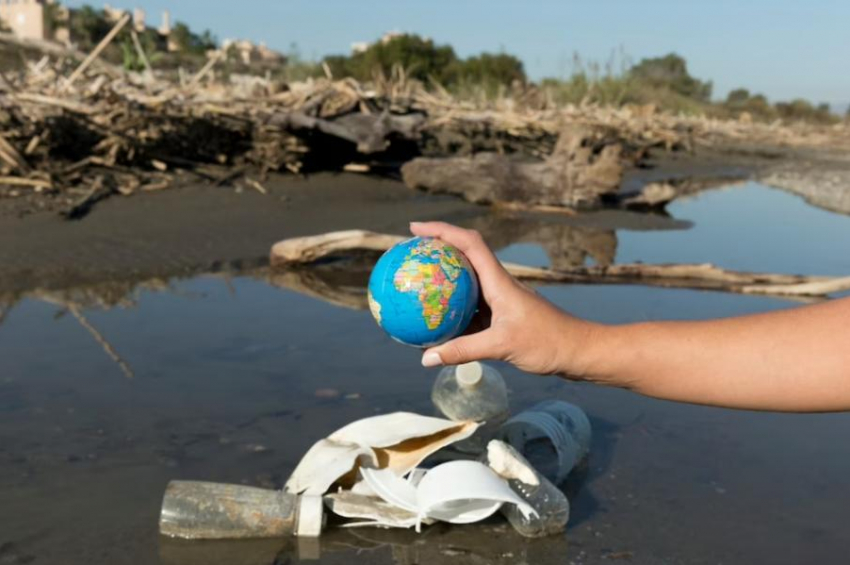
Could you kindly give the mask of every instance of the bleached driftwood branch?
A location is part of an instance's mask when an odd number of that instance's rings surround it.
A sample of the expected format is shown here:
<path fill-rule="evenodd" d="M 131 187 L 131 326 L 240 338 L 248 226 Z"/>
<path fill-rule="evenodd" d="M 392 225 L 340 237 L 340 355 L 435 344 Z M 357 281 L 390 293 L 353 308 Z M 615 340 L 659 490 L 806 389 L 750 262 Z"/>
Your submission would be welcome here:
<path fill-rule="evenodd" d="M 626 284 L 722 291 L 743 294 L 755 294 L 782 297 L 825 297 L 830 294 L 850 290 L 850 277 L 828 277 L 732 271 L 709 264 L 624 264 L 605 266 L 577 267 L 555 270 L 503 262 L 504 267 L 512 275 L 521 280 L 545 283 Z M 273 267 L 289 267 L 306 265 L 328 257 L 346 255 L 365 250 L 382 251 L 403 240 L 403 236 L 384 234 L 362 230 L 348 230 L 312 236 L 293 238 L 276 243 L 271 250 L 270 262 Z"/>

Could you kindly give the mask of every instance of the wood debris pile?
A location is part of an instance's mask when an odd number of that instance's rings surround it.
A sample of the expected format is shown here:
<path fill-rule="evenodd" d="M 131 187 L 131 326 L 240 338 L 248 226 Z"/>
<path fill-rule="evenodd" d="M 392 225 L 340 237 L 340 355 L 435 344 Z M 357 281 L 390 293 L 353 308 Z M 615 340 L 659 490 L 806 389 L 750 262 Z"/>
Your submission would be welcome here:
<path fill-rule="evenodd" d="M 799 131 L 780 126 L 672 116 L 655 111 L 653 107 L 604 108 L 593 106 L 557 107 L 528 91 L 485 104 L 458 100 L 439 88 L 427 89 L 400 73 L 365 85 L 352 80 L 322 79 L 286 84 L 258 77 L 217 77 L 215 57 L 195 75 L 172 81 L 156 77 L 152 71 L 128 73 L 97 60 L 100 45 L 89 56 L 47 43 L 37 46 L 45 55 L 37 62 L 28 61 L 25 70 L 0 75 L 0 188 L 0 195 L 13 196 L 25 191 L 52 195 L 62 202 L 66 216 L 83 216 L 92 204 L 112 194 L 124 195 L 167 188 L 179 181 L 200 180 L 219 185 L 238 180 L 263 193 L 262 180 L 268 172 L 304 173 L 319 170 L 370 170 L 387 166 L 395 170 L 416 156 L 439 157 L 469 155 L 485 151 L 546 160 L 552 154 L 565 127 L 588 130 L 596 146 L 619 145 L 624 160 L 639 161 L 648 149 L 692 150 L 697 144 L 747 138 L 764 138 L 775 142 L 816 144 L 847 132 Z M 6 34 L 0 34 L 0 46 L 22 43 Z"/>

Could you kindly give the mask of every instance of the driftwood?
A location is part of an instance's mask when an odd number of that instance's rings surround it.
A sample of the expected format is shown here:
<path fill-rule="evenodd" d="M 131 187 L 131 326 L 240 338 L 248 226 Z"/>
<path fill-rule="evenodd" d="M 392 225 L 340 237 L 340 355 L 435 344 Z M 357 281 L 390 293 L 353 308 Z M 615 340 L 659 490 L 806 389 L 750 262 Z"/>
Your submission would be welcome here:
<path fill-rule="evenodd" d="M 346 252 L 367 250 L 374 251 L 384 251 L 406 238 L 397 235 L 383 234 L 362 230 L 347 230 L 327 233 L 320 235 L 295 238 L 283 240 L 273 245 L 270 258 L 271 266 L 281 266 L 313 263 L 323 258 L 337 254 L 342 251 Z"/>
<path fill-rule="evenodd" d="M 65 84 L 65 88 L 70 88 L 76 80 L 80 77 L 99 55 L 111 42 L 121 30 L 131 19 L 131 14 L 125 13 L 107 34 L 92 51 L 82 62 L 68 78 Z"/>
<path fill-rule="evenodd" d="M 509 274 L 521 280 L 542 283 L 628 284 L 721 291 L 744 294 L 755 294 L 782 297 L 825 297 L 830 294 L 850 290 L 850 277 L 842 278 L 730 271 L 710 264 L 626 264 L 588 267 L 582 266 L 556 270 L 502 262 Z M 364 251 L 382 251 L 401 241 L 404 237 L 359 230 L 349 230 L 307 237 L 284 240 L 272 246 L 270 262 L 274 268 L 299 267 L 332 257 L 338 257 Z"/>
<path fill-rule="evenodd" d="M 571 125 L 564 128 L 553 153 L 544 162 L 523 162 L 509 156 L 495 153 L 481 153 L 472 157 L 440 158 L 418 158 L 404 165 L 401 170 L 404 181 L 410 187 L 432 192 L 457 194 L 473 203 L 521 202 L 526 205 L 572 207 L 599 206 L 605 197 L 617 193 L 624 169 L 621 161 L 622 145 L 585 126 Z"/>

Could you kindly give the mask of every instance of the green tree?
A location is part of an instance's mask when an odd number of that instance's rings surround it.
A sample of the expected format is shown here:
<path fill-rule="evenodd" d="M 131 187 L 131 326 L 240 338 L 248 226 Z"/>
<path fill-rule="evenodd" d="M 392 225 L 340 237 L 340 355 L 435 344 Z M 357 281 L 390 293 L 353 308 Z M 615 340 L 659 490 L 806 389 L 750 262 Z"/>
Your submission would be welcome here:
<path fill-rule="evenodd" d="M 433 41 L 414 34 L 406 34 L 383 41 L 379 41 L 371 45 L 363 52 L 348 57 L 340 55 L 326 57 L 324 60 L 335 76 L 351 76 L 360 80 L 369 80 L 375 71 L 389 75 L 395 65 L 401 66 L 411 78 L 426 81 L 433 78 L 441 82 L 450 82 L 452 78 L 449 73 L 458 60 L 452 47 L 447 45 L 436 45 Z"/>
<path fill-rule="evenodd" d="M 73 11 L 70 17 L 69 28 L 71 39 L 80 45 L 84 50 L 92 47 L 98 43 L 110 30 L 113 24 L 108 21 L 102 11 L 97 10 L 88 5 L 85 5 L 79 9 Z"/>
<path fill-rule="evenodd" d="M 181 52 L 191 54 L 195 54 L 199 55 L 204 54 L 209 50 L 217 48 L 218 42 L 216 37 L 208 30 L 199 35 L 192 32 L 188 25 L 182 22 L 176 22 L 171 31 L 171 38 L 176 44 Z"/>
<path fill-rule="evenodd" d="M 503 53 L 497 54 L 483 53 L 479 55 L 468 58 L 457 64 L 454 79 L 475 83 L 489 85 L 500 85 L 509 86 L 515 82 L 526 83 L 526 77 L 523 64 L 516 56 Z"/>
<path fill-rule="evenodd" d="M 713 84 L 709 81 L 703 82 L 691 76 L 688 71 L 685 59 L 673 52 L 665 56 L 654 58 L 646 58 L 630 69 L 629 76 L 652 86 L 666 88 L 684 96 L 703 102 L 709 102 Z"/>
<path fill-rule="evenodd" d="M 743 88 L 739 88 L 729 92 L 727 96 L 726 104 L 731 105 L 740 105 L 744 104 L 750 100 L 751 96 L 749 90 Z"/>

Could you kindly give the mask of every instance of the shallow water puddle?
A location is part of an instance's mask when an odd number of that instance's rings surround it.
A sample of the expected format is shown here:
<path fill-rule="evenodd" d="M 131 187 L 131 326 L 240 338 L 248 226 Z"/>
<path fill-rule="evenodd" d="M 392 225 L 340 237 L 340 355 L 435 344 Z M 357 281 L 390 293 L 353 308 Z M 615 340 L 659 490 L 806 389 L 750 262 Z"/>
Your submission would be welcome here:
<path fill-rule="evenodd" d="M 538 563 L 599 562 L 617 558 L 640 563 L 833 562 L 850 543 L 850 533 L 843 526 L 850 489 L 850 452 L 844 448 L 850 428 L 850 415 L 780 415 L 730 411 L 654 401 L 625 392 L 524 375 L 505 366 L 515 411 L 548 396 L 576 401 L 588 411 L 596 430 L 589 467 L 568 485 L 574 511 L 567 537 L 534 541 L 520 539 L 498 520 L 470 527 L 434 527 L 419 538 L 409 532 L 331 531 L 316 545 L 281 542 L 189 544 L 160 540 L 155 531 L 163 487 L 170 478 L 201 479 L 279 487 L 311 443 L 354 418 L 401 409 L 431 413 L 429 394 L 436 371 L 421 368 L 417 351 L 394 344 L 380 332 L 367 312 L 335 305 L 269 284 L 269 278 L 246 276 L 205 276 L 173 283 L 170 291 L 139 290 L 130 308 L 82 309 L 80 314 L 133 370 L 129 379 L 102 344 L 65 306 L 29 298 L 15 305 L 0 327 L 0 562 L 223 564 L 304 561 L 382 563 Z M 487 219 L 503 259 L 531 264 L 646 261 L 710 261 L 727 268 L 840 275 L 850 273 L 850 219 L 811 208 L 796 197 L 752 184 L 739 188 L 710 192 L 672 205 L 672 219 L 617 230 L 614 219 Z M 611 323 L 658 319 L 691 319 L 783 308 L 794 304 L 767 298 L 625 286 L 552 286 L 540 290 L 553 301 L 579 315 Z"/>

